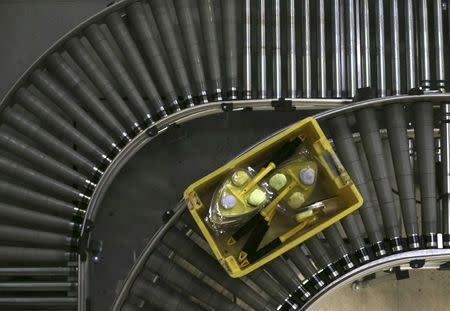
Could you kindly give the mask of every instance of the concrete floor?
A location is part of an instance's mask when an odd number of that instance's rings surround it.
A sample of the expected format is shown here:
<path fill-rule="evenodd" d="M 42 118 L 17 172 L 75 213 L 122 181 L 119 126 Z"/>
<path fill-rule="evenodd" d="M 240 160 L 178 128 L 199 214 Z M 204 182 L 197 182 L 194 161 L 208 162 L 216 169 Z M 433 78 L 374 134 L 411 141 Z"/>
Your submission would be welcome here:
<path fill-rule="evenodd" d="M 405 280 L 397 281 L 394 275 L 387 275 L 379 274 L 378 278 L 368 283 L 368 286 L 357 291 L 352 290 L 351 285 L 347 285 L 328 295 L 318 302 L 311 310 L 314 311 L 351 311 L 355 310 L 362 311 L 437 311 L 450 310 L 450 271 L 418 270 L 410 271 L 410 278 Z"/>

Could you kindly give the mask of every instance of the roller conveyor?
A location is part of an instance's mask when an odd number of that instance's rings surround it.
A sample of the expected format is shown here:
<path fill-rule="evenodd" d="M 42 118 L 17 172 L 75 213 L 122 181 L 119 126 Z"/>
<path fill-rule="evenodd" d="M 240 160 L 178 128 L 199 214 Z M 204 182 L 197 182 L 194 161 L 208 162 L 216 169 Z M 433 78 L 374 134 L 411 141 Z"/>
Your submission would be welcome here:
<path fill-rule="evenodd" d="M 448 103 L 445 52 L 448 48 L 448 24 L 443 20 L 448 14 L 442 7 L 442 1 L 415 1 L 321 0 L 244 0 L 162 0 L 136 1 L 126 0 L 117 2 L 82 24 L 55 44 L 16 84 L 3 100 L 0 109 L 0 276 L 8 278 L 0 281 L 0 309 L 87 310 L 88 299 L 95 299 L 89 292 L 88 267 L 102 249 L 89 238 L 103 194 L 120 167 L 144 144 L 165 132 L 170 126 L 225 111 L 335 109 L 316 115 L 364 199 L 362 208 L 265 267 L 241 279 L 230 279 L 195 235 L 173 226 L 163 239 L 158 238 L 140 270 L 136 264 L 113 306 L 114 310 L 273 310 L 280 306 L 285 310 L 306 308 L 329 287 L 369 264 L 427 248 L 433 253 L 442 238 L 444 247 L 450 246 L 449 215 Z M 435 164 L 435 135 L 440 141 L 442 162 L 437 170 Z M 389 141 L 390 157 L 385 156 L 382 138 Z M 400 216 L 396 207 L 397 194 L 401 210 Z M 415 188 L 420 188 L 420 197 L 416 198 Z M 418 156 L 411 164 L 411 152 Z M 443 216 L 437 210 L 441 203 Z"/>

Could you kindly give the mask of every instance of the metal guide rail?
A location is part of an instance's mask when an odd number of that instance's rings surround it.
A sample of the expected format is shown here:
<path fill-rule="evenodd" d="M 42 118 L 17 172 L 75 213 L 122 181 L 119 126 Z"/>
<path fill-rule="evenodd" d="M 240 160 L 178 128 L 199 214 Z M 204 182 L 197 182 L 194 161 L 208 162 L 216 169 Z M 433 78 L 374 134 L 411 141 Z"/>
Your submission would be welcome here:
<path fill-rule="evenodd" d="M 341 226 L 322 233 L 333 244 L 325 247 L 318 239 L 312 239 L 302 249 L 249 279 L 227 284 L 228 296 L 235 294 L 242 306 L 265 309 L 260 302 L 285 298 L 307 278 L 316 280 L 317 286 L 340 273 L 335 260 L 341 258 L 348 271 L 365 259 L 422 247 L 435 248 L 442 233 L 444 247 L 450 245 L 448 202 L 450 169 L 448 147 L 450 95 L 446 93 L 449 64 L 445 64 L 444 54 L 449 48 L 447 7 L 440 0 L 402 1 L 334 0 L 330 1 L 290 0 L 152 0 L 148 1 L 124 0 L 113 4 L 81 24 L 54 44 L 19 79 L 0 104 L 0 269 L 1 281 L 0 308 L 85 309 L 89 291 L 88 277 L 90 259 L 102 250 L 102 245 L 89 238 L 104 193 L 119 170 L 137 150 L 171 126 L 222 112 L 307 109 L 313 111 L 337 108 L 315 115 L 328 130 L 340 157 L 358 184 L 366 203 L 358 215 L 344 218 Z M 152 287 L 156 296 L 165 295 L 172 285 L 166 280 Z M 173 301 L 184 301 L 183 310 L 187 310 L 192 301 L 174 293 Z M 421 197 L 415 199 L 413 175 L 417 173 Z M 259 286 L 268 289 L 261 301 L 253 292 Z M 301 276 L 298 280 L 286 277 L 287 266 Z M 435 130 L 440 128 L 439 153 L 435 152 Z M 416 203 L 421 207 L 421 224 L 416 221 Z M 134 300 L 129 308 L 144 307 L 141 300 Z M 140 293 L 147 293 L 147 283 L 142 279 Z M 388 140 L 378 135 L 380 128 L 387 132 Z M 214 268 L 209 273 L 226 282 Z M 197 308 L 203 300 L 198 298 L 192 308 Z M 302 297 L 312 296 L 306 287 Z M 357 142 L 352 139 L 357 131 L 360 137 Z M 435 168 L 436 157 L 443 164 Z M 157 307 L 173 310 L 174 305 Z"/>

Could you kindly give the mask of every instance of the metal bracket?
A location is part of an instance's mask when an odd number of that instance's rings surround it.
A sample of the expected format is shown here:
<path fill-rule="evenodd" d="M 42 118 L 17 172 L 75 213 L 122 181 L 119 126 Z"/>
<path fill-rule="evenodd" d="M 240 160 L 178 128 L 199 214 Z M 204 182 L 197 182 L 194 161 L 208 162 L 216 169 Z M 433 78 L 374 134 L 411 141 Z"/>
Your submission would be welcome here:
<path fill-rule="evenodd" d="M 295 110 L 295 108 L 292 104 L 292 100 L 287 100 L 283 98 L 278 99 L 280 100 L 275 100 L 271 102 L 271 106 L 275 108 L 273 109 L 276 111 L 291 111 Z"/>
<path fill-rule="evenodd" d="M 420 259 L 418 260 L 414 260 L 410 261 L 410 264 L 409 262 L 411 268 L 416 269 L 422 268 L 425 264 L 425 260 L 424 259 Z"/>
<path fill-rule="evenodd" d="M 79 238 L 77 250 L 79 254 L 82 261 L 86 261 L 88 254 L 92 254 L 94 258 L 97 258 L 96 261 L 98 260 L 99 256 L 103 249 L 103 241 L 99 240 L 90 239 L 90 235 L 94 227 L 94 223 L 91 220 L 87 220 L 85 228 L 85 233 Z"/>
<path fill-rule="evenodd" d="M 405 270 L 401 270 L 399 266 L 397 266 L 393 268 L 393 273 L 394 271 L 397 280 L 409 279 L 408 278 L 410 277 L 409 272 L 410 271 Z"/>
<path fill-rule="evenodd" d="M 232 102 L 227 102 L 229 103 L 223 103 L 222 102 L 221 107 L 224 112 L 232 112 L 234 110 L 234 106 Z"/>

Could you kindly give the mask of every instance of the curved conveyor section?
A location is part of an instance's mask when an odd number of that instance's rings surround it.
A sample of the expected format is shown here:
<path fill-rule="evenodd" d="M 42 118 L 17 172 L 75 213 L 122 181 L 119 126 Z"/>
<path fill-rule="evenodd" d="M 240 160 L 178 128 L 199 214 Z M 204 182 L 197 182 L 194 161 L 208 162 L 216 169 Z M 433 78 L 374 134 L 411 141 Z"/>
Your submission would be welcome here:
<path fill-rule="evenodd" d="M 364 196 L 365 204 L 361 210 L 271 265 L 241 280 L 228 279 L 206 252 L 187 218 L 168 233 L 134 283 L 123 309 L 197 310 L 202 308 L 267 310 L 275 308 L 294 292 L 288 302 L 300 305 L 333 279 L 355 266 L 386 255 L 426 247 L 434 250 L 442 233 L 445 247 L 449 245 L 448 200 L 448 122 L 438 122 L 448 117 L 445 53 L 448 43 L 441 0 L 401 1 L 335 0 L 331 1 L 289 0 L 125 0 L 114 4 L 82 24 L 62 38 L 31 66 L 0 103 L 0 309 L 85 310 L 89 294 L 88 279 L 89 259 L 98 250 L 88 237 L 104 193 L 119 169 L 141 147 L 169 126 L 212 114 L 237 110 L 281 110 L 306 109 L 319 110 L 341 106 L 354 98 L 361 102 L 343 109 L 350 114 L 326 112 L 319 116 L 334 142 L 336 149 Z M 442 172 L 435 170 L 435 139 L 440 137 Z M 420 198 L 415 199 L 413 174 L 419 176 Z M 420 201 L 421 221 L 416 220 L 416 200 Z M 442 202 L 444 219 L 437 211 Z M 184 275 L 175 281 L 173 273 Z M 406 111 L 404 104 L 414 102 Z"/>

